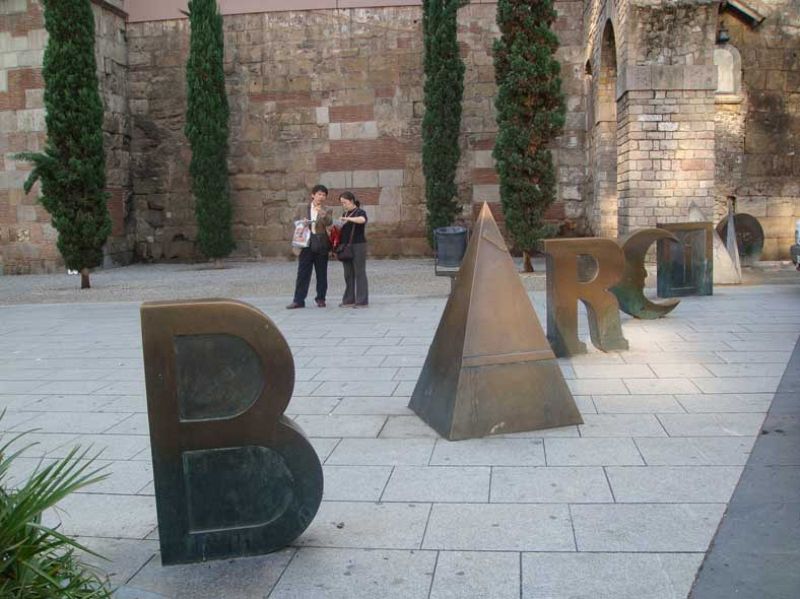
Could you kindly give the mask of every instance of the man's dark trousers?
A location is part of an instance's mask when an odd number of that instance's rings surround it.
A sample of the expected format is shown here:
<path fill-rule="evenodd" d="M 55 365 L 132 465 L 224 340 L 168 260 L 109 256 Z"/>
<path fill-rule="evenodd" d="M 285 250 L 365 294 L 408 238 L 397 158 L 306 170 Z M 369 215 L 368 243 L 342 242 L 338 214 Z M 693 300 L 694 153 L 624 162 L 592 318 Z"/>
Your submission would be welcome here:
<path fill-rule="evenodd" d="M 329 257 L 327 244 L 323 244 L 323 251 L 317 253 L 313 252 L 311 248 L 303 248 L 300 253 L 298 260 L 298 270 L 294 298 L 293 303 L 300 305 L 305 305 L 305 299 L 308 293 L 312 271 L 312 268 L 315 272 L 316 284 L 316 301 L 325 301 L 328 286 L 327 281 L 327 270 Z"/>

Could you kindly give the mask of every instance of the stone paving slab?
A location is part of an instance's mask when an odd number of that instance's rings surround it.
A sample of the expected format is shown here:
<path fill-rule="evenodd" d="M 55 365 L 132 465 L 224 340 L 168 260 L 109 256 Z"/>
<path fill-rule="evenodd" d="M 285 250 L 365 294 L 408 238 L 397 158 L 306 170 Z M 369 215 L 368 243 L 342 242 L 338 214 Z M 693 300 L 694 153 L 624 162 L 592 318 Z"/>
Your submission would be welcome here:
<path fill-rule="evenodd" d="M 771 407 L 715 537 L 712 548 L 707 554 L 692 591 L 692 599 L 720 599 L 735 596 L 757 596 L 766 599 L 788 599 L 797 597 L 800 592 L 800 572 L 797 567 L 800 550 L 800 465 L 792 464 L 792 457 L 800 454 L 800 375 L 800 344 L 799 340 L 782 377 L 779 389 L 781 401 Z"/>
<path fill-rule="evenodd" d="M 393 551 L 381 550 L 304 548 L 299 550 L 269 597 L 276 599 L 330 599 L 334 598 L 371 599 L 424 599 L 428 598 L 436 563 L 437 553 L 432 551 Z"/>
<path fill-rule="evenodd" d="M 325 493 L 319 515 L 292 548 L 275 555 L 164 568 L 159 560 L 137 303 L 0 306 L 0 342 L 15 350 L 0 355 L 0 407 L 8 410 L 0 429 L 42 428 L 29 437 L 39 444 L 29 449 L 14 474 L 19 477 L 65 453 L 75 444 L 92 445 L 113 474 L 104 482 L 67 499 L 59 515 L 65 532 L 74 534 L 112 559 L 100 565 L 120 587 L 117 598 L 232 597 L 518 597 L 570 599 L 576 596 L 655 599 L 685 597 L 749 454 L 800 331 L 799 286 L 719 288 L 711 298 L 686 298 L 666 319 L 638 322 L 623 316 L 623 331 L 632 343 L 629 352 L 596 352 L 558 361 L 586 422 L 582 425 L 458 442 L 442 440 L 406 407 L 445 301 L 445 296 L 374 296 L 369 310 L 317 309 L 285 311 L 285 297 L 249 300 L 275 320 L 293 350 L 299 377 L 287 414 L 302 426 L 325 466 Z M 752 459 L 773 468 L 758 475 L 783 498 L 790 494 L 800 455 L 783 435 L 762 435 Z M 799 420 L 791 406 L 791 389 L 774 397 L 770 427 L 795 431 Z M 541 321 L 545 322 L 542 292 L 532 296 Z M 578 334 L 586 340 L 589 331 L 581 310 Z M 749 513 L 738 508 L 729 512 L 744 522 Z M 768 477 L 778 467 L 790 476 Z M 349 348 L 346 357 L 334 352 L 344 344 Z M 795 513 L 785 508 L 786 527 Z"/>
<path fill-rule="evenodd" d="M 562 554 L 525 553 L 522 557 L 522 573 L 523 597 L 537 598 L 541 597 L 611 599 L 685 599 L 702 557 L 699 553 L 586 553 Z"/>

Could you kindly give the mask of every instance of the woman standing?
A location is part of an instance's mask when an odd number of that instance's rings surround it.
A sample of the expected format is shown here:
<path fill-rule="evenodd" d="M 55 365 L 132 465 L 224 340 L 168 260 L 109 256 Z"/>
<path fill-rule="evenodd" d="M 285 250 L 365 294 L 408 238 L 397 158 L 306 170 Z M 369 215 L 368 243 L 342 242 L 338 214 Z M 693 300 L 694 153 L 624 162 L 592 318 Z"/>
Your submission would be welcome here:
<path fill-rule="evenodd" d="M 366 212 L 360 208 L 360 204 L 352 192 L 346 191 L 341 193 L 339 199 L 344 211 L 341 220 L 343 224 L 341 229 L 340 246 L 351 244 L 353 252 L 353 260 L 343 261 L 344 275 L 346 287 L 340 307 L 366 307 L 368 303 L 368 283 L 366 273 L 366 265 L 367 247 L 365 233 L 367 218 Z"/>

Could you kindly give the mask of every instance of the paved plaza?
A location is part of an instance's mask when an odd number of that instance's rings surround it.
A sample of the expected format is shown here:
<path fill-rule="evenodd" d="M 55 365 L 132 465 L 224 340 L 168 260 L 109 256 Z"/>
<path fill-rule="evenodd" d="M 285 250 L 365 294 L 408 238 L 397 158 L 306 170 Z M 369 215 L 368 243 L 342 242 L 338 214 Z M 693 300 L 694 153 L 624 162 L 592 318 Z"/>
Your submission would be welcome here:
<path fill-rule="evenodd" d="M 64 456 L 75 443 L 102 449 L 98 463 L 108 466 L 110 478 L 64 500 L 60 514 L 63 530 L 109 558 L 98 566 L 109 574 L 120 599 L 376 598 L 685 599 L 740 477 L 800 333 L 800 284 L 718 287 L 713 297 L 688 297 L 666 318 L 654 321 L 622 320 L 630 351 L 598 353 L 558 361 L 584 418 L 584 425 L 457 442 L 442 440 L 406 407 L 445 303 L 448 282 L 438 279 L 430 287 L 398 289 L 373 284 L 370 309 L 311 308 L 286 311 L 294 269 L 286 262 L 273 285 L 282 294 L 229 295 L 252 303 L 276 322 L 292 348 L 296 369 L 295 391 L 287 412 L 306 432 L 324 465 L 325 495 L 316 519 L 292 547 L 272 555 L 181 566 L 161 567 L 148 433 L 138 299 L 170 295 L 169 282 L 155 295 L 136 288 L 113 293 L 114 302 L 79 301 L 69 289 L 46 304 L 48 285 L 62 285 L 63 277 L 40 277 L 42 293 L 25 302 L 25 293 L 2 296 L 9 276 L 0 280 L 0 367 L 0 409 L 7 409 L 0 430 L 38 430 L 28 438 L 38 443 L 17 462 L 13 477 L 22 478 L 43 461 Z M 174 284 L 172 297 L 225 294 L 227 290 L 201 284 L 192 288 Z M 526 281 L 542 324 L 546 320 L 541 276 Z M 370 275 L 379 283 L 381 262 L 371 262 Z M 393 268 L 416 272 L 416 263 L 395 262 Z M 212 281 L 214 271 L 202 270 L 197 280 Z M 180 272 L 185 267 L 161 267 L 153 273 Z M 102 296 L 104 278 L 93 279 Z M 589 341 L 583 317 L 581 337 Z M 110 276 L 124 278 L 125 268 Z M 339 274 L 332 263 L 331 280 Z"/>

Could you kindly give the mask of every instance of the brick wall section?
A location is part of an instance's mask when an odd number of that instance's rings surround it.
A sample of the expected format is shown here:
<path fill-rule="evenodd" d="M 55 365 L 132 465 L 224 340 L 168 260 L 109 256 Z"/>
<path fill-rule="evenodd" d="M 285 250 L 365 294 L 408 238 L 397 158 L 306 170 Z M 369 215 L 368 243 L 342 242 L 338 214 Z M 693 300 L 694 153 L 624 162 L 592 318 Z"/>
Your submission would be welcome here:
<path fill-rule="evenodd" d="M 232 114 L 230 167 L 237 257 L 253 258 L 288 254 L 291 222 L 297 204 L 306 201 L 310 187 L 319 181 L 331 188 L 333 197 L 343 189 L 354 189 L 370 214 L 369 238 L 373 255 L 420 255 L 429 251 L 425 237 L 424 185 L 421 166 L 422 69 L 421 7 L 389 7 L 385 8 L 233 15 L 224 17 L 227 81 Z M 185 100 L 184 64 L 188 47 L 188 24 L 186 19 L 128 25 L 131 71 L 131 107 L 134 117 L 133 156 L 138 255 L 148 259 L 194 258 L 195 221 L 187 171 L 190 154 L 182 131 Z M 459 11 L 459 39 L 467 66 L 461 138 L 462 159 L 456 176 L 465 219 L 471 219 L 473 203 L 500 200 L 491 152 L 496 131 L 493 101 L 495 90 L 491 45 L 496 33 L 495 5 L 473 4 Z M 581 1 L 556 2 L 563 79 L 569 110 L 566 132 L 554 145 L 558 176 L 562 220 L 582 220 L 584 102 L 581 75 Z"/>
<path fill-rule="evenodd" d="M 38 187 L 29 194 L 24 194 L 23 185 L 31 165 L 12 159 L 15 152 L 42 150 L 46 139 L 45 116 L 41 67 L 47 38 L 41 6 L 36 0 L 8 0 L 0 4 L 0 274 L 51 272 L 62 269 L 63 262 L 56 247 L 57 233 L 50 223 L 50 216 L 37 201 Z M 107 171 L 110 211 L 113 223 L 113 232 L 106 249 L 107 263 L 126 262 L 132 258 L 132 231 L 127 231 L 124 224 L 126 200 L 130 190 L 130 128 L 127 115 L 126 44 L 124 33 L 125 24 L 117 6 L 112 5 L 110 9 L 94 5 L 97 34 L 96 55 L 101 92 L 106 110 L 104 121 L 104 137 L 107 156 Z"/>
<path fill-rule="evenodd" d="M 765 232 L 765 243 L 762 259 L 789 259 L 789 247 L 793 243 L 794 223 L 800 216 L 800 27 L 800 5 L 794 0 L 772 0 L 763 3 L 767 19 L 755 30 L 728 13 L 723 13 L 722 19 L 731 36 L 730 43 L 738 49 L 742 63 L 741 137 L 729 141 L 724 159 L 731 160 L 735 157 L 736 143 L 740 144 L 739 164 L 739 178 L 733 192 L 737 197 L 737 211 L 751 214 L 759 220 Z M 719 115 L 718 121 L 733 119 L 735 115 Z M 718 170 L 723 177 L 728 172 Z"/>
<path fill-rule="evenodd" d="M 660 222 L 680 222 L 687 219 L 689 207 L 694 203 L 710 215 L 713 208 L 714 166 L 714 92 L 707 90 L 661 90 L 657 91 L 630 91 L 619 101 L 619 218 L 620 234 L 645 226 L 653 226 Z"/>

